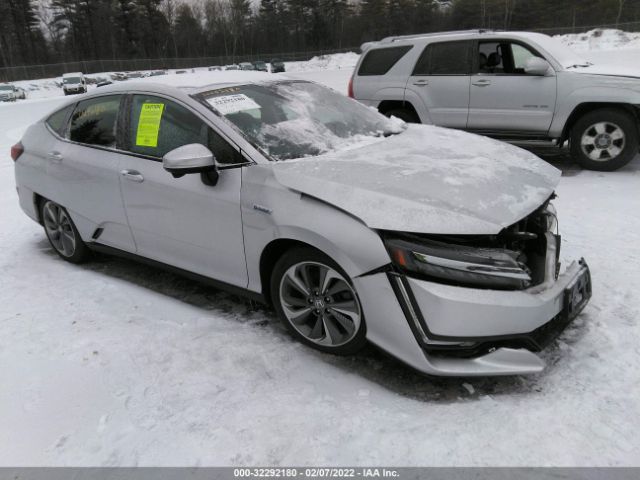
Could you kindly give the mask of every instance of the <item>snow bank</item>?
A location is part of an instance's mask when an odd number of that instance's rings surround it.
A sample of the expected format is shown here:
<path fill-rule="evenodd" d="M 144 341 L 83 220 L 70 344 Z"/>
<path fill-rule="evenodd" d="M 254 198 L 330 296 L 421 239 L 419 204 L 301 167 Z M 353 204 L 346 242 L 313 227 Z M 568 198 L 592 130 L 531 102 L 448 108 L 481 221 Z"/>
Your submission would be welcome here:
<path fill-rule="evenodd" d="M 628 49 L 640 49 L 640 32 L 625 32 L 621 30 L 613 29 L 594 29 L 585 33 L 558 35 L 553 37 L 576 52 L 583 52 L 607 50 Z"/>
<path fill-rule="evenodd" d="M 352 52 L 347 53 L 333 54 L 329 55 L 317 56 L 307 61 L 287 62 L 285 64 L 287 72 L 304 72 L 320 70 L 330 70 L 353 69 L 355 66 L 359 58 L 359 54 Z"/>

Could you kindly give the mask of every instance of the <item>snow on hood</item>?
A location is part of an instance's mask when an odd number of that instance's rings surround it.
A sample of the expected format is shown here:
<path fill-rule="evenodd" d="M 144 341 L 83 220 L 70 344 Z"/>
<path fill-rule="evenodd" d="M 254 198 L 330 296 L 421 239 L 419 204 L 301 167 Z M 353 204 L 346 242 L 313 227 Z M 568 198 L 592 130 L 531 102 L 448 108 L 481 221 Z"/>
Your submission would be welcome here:
<path fill-rule="evenodd" d="M 361 146 L 319 156 L 273 163 L 275 178 L 284 186 L 327 202 L 359 218 L 371 228 L 407 232 L 441 234 L 495 234 L 534 211 L 551 195 L 559 181 L 561 172 L 527 151 L 495 140 L 459 131 L 424 125 L 410 125 L 405 132 Z"/>

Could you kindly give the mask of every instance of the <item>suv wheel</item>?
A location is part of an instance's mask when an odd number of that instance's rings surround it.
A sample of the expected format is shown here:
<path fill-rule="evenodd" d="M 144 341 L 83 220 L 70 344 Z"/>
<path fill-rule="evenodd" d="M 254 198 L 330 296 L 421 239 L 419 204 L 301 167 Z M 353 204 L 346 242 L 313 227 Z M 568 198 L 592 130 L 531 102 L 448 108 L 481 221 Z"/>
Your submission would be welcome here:
<path fill-rule="evenodd" d="M 51 245 L 59 256 L 72 263 L 80 263 L 87 259 L 89 255 L 89 250 L 81 238 L 66 209 L 56 203 L 49 200 L 46 200 L 41 203 L 41 210 L 40 212 L 46 234 Z"/>
<path fill-rule="evenodd" d="M 364 319 L 359 299 L 349 278 L 335 262 L 325 255 L 311 248 L 297 248 L 287 253 L 276 263 L 271 280 L 271 293 L 273 304 L 279 317 L 291 334 L 303 343 L 321 351 L 341 355 L 354 354 L 366 344 Z"/>
<path fill-rule="evenodd" d="M 388 111 L 384 114 L 389 117 L 394 116 L 408 123 L 421 123 L 417 115 L 413 112 L 409 110 L 405 109 L 396 109 Z"/>
<path fill-rule="evenodd" d="M 588 113 L 577 121 L 572 130 L 570 139 L 571 155 L 583 168 L 600 171 L 612 171 L 622 167 L 631 161 L 638 152 L 639 145 L 637 125 L 632 116 L 623 111 L 614 109 L 601 109 Z"/>

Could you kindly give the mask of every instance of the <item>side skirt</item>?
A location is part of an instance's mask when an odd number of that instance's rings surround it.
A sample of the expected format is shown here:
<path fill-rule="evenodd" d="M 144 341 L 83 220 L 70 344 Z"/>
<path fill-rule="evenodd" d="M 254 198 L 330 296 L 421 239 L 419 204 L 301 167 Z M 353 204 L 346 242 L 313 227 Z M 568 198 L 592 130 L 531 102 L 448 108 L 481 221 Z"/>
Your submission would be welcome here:
<path fill-rule="evenodd" d="M 247 289 L 226 283 L 192 272 L 160 262 L 135 254 L 97 243 L 87 243 L 88 248 L 93 251 L 130 260 L 179 275 L 184 277 L 226 292 L 243 297 L 256 302 L 267 305 L 267 303 L 262 293 L 255 292 Z"/>

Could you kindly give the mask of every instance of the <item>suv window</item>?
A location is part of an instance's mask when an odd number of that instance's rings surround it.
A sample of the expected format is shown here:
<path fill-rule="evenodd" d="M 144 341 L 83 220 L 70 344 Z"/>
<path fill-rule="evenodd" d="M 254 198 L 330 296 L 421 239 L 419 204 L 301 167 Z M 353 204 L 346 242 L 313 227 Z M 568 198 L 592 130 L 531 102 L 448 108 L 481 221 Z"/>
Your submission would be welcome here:
<path fill-rule="evenodd" d="M 368 52 L 362 62 L 358 71 L 358 76 L 364 76 L 385 75 L 413 46 L 399 46 L 395 47 L 375 49 Z"/>
<path fill-rule="evenodd" d="M 235 164 L 244 162 L 240 153 L 194 114 L 187 109 L 165 98 L 148 95 L 133 95 L 129 126 L 129 151 L 136 153 L 161 159 L 168 152 L 181 146 L 193 143 L 199 143 L 208 147 L 214 154 L 218 163 L 225 164 Z"/>
<path fill-rule="evenodd" d="M 111 96 L 99 97 L 79 102 L 73 113 L 71 119 L 70 140 L 86 144 L 110 147 L 115 147 L 116 143 L 116 127 L 121 95 L 113 95 Z"/>
<path fill-rule="evenodd" d="M 526 74 L 524 69 L 527 61 L 533 57 L 538 57 L 542 58 L 542 56 L 533 50 L 523 45 L 506 41 L 480 42 L 478 56 L 478 72 L 486 74 L 497 74 L 520 75 Z"/>
<path fill-rule="evenodd" d="M 425 48 L 417 62 L 412 75 L 469 75 L 471 64 L 470 52 L 471 50 L 469 41 L 455 41 L 453 42 L 443 42 L 430 44 Z"/>
<path fill-rule="evenodd" d="M 66 137 L 66 128 L 68 123 L 67 120 L 70 113 L 75 105 L 72 104 L 50 115 L 46 121 L 46 124 L 56 133 L 62 137 Z"/>

